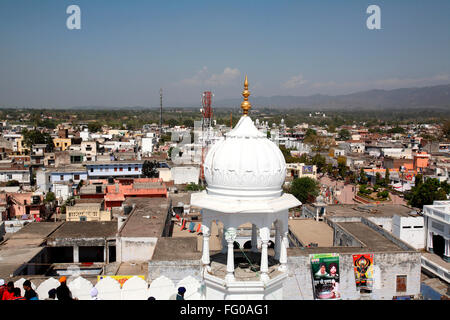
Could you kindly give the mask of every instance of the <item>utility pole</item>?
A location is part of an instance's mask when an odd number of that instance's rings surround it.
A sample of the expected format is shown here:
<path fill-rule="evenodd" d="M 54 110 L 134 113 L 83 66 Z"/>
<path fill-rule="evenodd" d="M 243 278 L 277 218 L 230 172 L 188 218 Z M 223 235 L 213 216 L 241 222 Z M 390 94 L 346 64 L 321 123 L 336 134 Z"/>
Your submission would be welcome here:
<path fill-rule="evenodd" d="M 162 135 L 162 124 L 163 122 L 162 113 L 163 103 L 162 105 L 163 97 L 163 91 L 161 87 L 160 89 L 160 121 L 159 125 L 160 129 L 159 132 L 160 130 L 160 135 Z"/>

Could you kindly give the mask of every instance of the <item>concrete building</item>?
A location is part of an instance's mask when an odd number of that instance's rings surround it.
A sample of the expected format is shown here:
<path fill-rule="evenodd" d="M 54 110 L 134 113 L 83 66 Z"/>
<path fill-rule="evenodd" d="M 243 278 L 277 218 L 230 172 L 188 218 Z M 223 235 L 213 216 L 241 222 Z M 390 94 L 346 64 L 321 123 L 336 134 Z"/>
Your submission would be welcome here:
<path fill-rule="evenodd" d="M 287 163 L 286 166 L 286 176 L 288 176 L 296 178 L 308 177 L 313 179 L 317 179 L 317 167 L 314 165 L 306 165 L 303 163 Z"/>
<path fill-rule="evenodd" d="M 198 184 L 200 176 L 200 167 L 196 166 L 192 166 L 186 165 L 188 166 L 177 166 L 173 167 L 170 169 L 171 173 L 171 176 L 174 182 L 174 184 L 186 184 L 193 183 Z"/>
<path fill-rule="evenodd" d="M 405 216 L 394 215 L 392 223 L 392 232 L 396 237 L 409 244 L 416 249 L 425 249 L 425 240 L 426 234 L 425 235 L 424 217 L 417 215 L 418 216 L 403 217 Z"/>
<path fill-rule="evenodd" d="M 165 236 L 165 231 L 170 226 L 171 210 L 171 204 L 169 198 L 153 198 L 149 199 L 137 198 L 129 198 L 123 205 L 132 209 L 127 218 L 126 216 L 118 217 L 118 228 L 116 245 L 117 247 L 117 261 L 122 262 L 134 262 L 139 261 L 141 262 L 151 260 L 157 243 L 160 237 Z"/>
<path fill-rule="evenodd" d="M 425 205 L 423 208 L 423 213 L 425 217 L 426 233 L 426 247 L 428 251 L 442 257 L 446 262 L 450 262 L 450 201 L 434 201 L 433 205 Z"/>
<path fill-rule="evenodd" d="M 142 176 L 142 171 L 143 161 L 137 160 L 132 161 L 123 161 L 87 162 L 86 165 L 88 175 L 90 179 L 106 179 L 110 177 L 121 177 L 138 178 Z"/>
<path fill-rule="evenodd" d="M 66 206 L 66 221 L 111 221 L 112 216 L 110 211 L 106 210 L 104 206 L 104 201 L 100 199 L 80 199 L 75 201 L 75 205 L 71 206 Z"/>

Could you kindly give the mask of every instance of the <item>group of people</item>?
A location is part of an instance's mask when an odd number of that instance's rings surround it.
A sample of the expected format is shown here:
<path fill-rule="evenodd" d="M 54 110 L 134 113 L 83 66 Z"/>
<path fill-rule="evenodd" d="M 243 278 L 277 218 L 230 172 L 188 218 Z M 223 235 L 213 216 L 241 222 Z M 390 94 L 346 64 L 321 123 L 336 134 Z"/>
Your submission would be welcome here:
<path fill-rule="evenodd" d="M 4 279 L 0 279 L 0 300 L 39 300 L 38 295 L 32 287 L 31 282 L 28 280 L 24 281 L 23 286 L 24 292 L 24 296 L 23 296 L 20 288 L 14 286 L 14 282 L 10 281 L 5 285 Z M 78 300 L 77 298 L 73 298 L 70 290 L 67 284 L 67 279 L 64 275 L 59 279 L 60 285 L 56 288 L 49 290 L 48 294 L 48 298 L 43 300 L 58 300 L 65 301 Z M 175 300 L 184 300 L 184 295 L 187 290 L 183 287 L 179 287 L 177 295 Z M 90 292 L 91 298 L 93 300 L 101 300 L 98 296 L 98 292 L 97 288 L 93 287 Z M 148 300 L 155 300 L 155 297 L 149 297 Z"/>
<path fill-rule="evenodd" d="M 24 296 L 22 296 L 21 289 L 14 286 L 14 282 L 10 281 L 5 286 L 5 281 L 2 279 L 0 279 L 0 300 L 39 300 L 38 295 L 32 287 L 29 280 L 24 281 L 23 286 L 24 292 Z M 56 288 L 49 290 L 48 294 L 48 298 L 43 300 L 57 300 L 64 301 L 79 300 L 72 297 L 72 293 L 67 285 L 67 278 L 63 276 L 59 278 L 60 285 Z M 98 296 L 97 298 L 98 293 L 97 289 L 93 287 L 90 292 L 92 300 L 99 300 Z"/>
<path fill-rule="evenodd" d="M 8 282 L 5 286 L 5 281 L 2 279 L 0 279 L 0 300 L 39 300 L 36 292 L 32 289 L 30 280 L 26 280 L 23 284 L 24 293 L 23 297 L 20 287 L 15 287 L 12 281 Z"/>

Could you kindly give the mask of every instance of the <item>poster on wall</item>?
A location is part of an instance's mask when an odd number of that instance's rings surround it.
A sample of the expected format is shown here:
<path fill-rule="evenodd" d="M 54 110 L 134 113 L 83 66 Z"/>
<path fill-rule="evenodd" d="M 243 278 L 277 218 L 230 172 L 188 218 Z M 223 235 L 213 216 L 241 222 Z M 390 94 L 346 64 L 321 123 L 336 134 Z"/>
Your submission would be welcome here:
<path fill-rule="evenodd" d="M 134 277 L 138 277 L 144 280 L 145 280 L 145 276 L 143 275 L 138 275 L 136 276 L 132 275 L 128 275 L 112 276 L 106 275 L 108 276 L 97 276 L 97 282 L 103 279 L 104 278 L 111 278 L 119 282 L 119 283 L 121 287 L 122 288 L 125 282 L 130 279 Z"/>
<path fill-rule="evenodd" d="M 310 255 L 311 270 L 313 283 L 313 290 L 315 299 L 326 300 L 340 299 L 341 297 L 339 289 L 339 254 L 333 253 L 329 254 L 314 254 Z"/>
<path fill-rule="evenodd" d="M 373 274 L 373 254 L 357 254 L 353 256 L 353 264 L 355 277 L 356 287 L 357 289 L 372 290 L 373 288 L 374 277 Z"/>
<path fill-rule="evenodd" d="M 302 169 L 302 173 L 305 174 L 312 174 L 313 172 L 313 166 L 309 165 L 305 165 L 307 166 L 303 166 Z"/>

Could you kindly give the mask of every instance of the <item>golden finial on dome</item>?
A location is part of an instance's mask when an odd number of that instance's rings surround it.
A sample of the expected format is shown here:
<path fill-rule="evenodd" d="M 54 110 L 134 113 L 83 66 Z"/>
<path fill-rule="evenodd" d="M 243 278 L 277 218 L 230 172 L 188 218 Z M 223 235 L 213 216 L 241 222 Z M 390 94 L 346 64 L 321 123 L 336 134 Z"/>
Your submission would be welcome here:
<path fill-rule="evenodd" d="M 243 109 L 243 113 L 244 115 L 248 115 L 248 111 L 251 109 L 251 105 L 249 101 L 248 100 L 249 95 L 250 97 L 250 93 L 248 90 L 248 83 L 247 74 L 245 77 L 244 86 L 244 90 L 242 93 L 243 98 L 244 96 L 244 100 L 241 104 L 241 108 Z"/>

